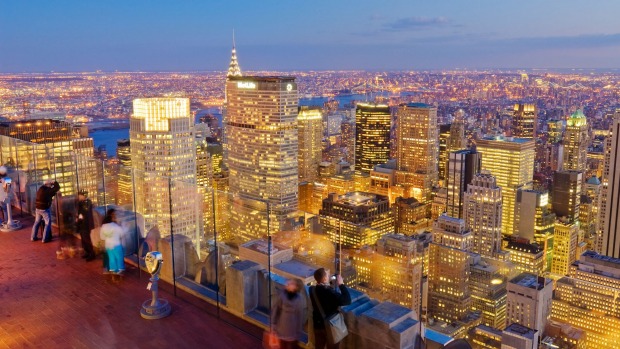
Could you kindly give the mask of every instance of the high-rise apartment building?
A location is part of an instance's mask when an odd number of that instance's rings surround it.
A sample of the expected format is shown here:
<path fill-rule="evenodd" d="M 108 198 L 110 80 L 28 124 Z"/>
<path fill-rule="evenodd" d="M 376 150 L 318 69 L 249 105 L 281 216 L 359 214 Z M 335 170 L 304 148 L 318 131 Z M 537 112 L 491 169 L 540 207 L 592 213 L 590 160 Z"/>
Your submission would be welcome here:
<path fill-rule="evenodd" d="M 368 173 L 377 165 L 382 164 L 388 161 L 390 157 L 390 136 L 391 114 L 389 105 L 378 104 L 361 103 L 357 105 L 355 122 L 356 126 L 355 141 L 355 170 L 358 172 Z"/>
<path fill-rule="evenodd" d="M 196 187 L 196 149 L 193 131 L 193 120 L 190 110 L 190 101 L 186 98 L 146 98 L 133 100 L 133 113 L 130 119 L 130 139 L 132 167 L 134 171 L 135 205 L 136 211 L 144 217 L 146 229 L 157 226 L 163 236 L 174 234 L 180 234 L 191 238 L 196 246 L 201 239 L 202 228 L 199 224 L 201 213 Z"/>
<path fill-rule="evenodd" d="M 610 136 L 606 139 L 604 167 L 602 185 L 600 199 L 601 225 L 597 245 L 597 252 L 609 257 L 620 258 L 620 109 L 615 114 Z"/>
<path fill-rule="evenodd" d="M 297 121 L 298 131 L 298 152 L 299 182 L 305 181 L 314 182 L 318 176 L 318 168 L 322 158 L 323 121 L 321 109 L 305 107 L 300 107 Z"/>
<path fill-rule="evenodd" d="M 525 138 L 510 138 L 499 136 L 491 137 L 487 136 L 477 141 L 477 151 L 482 153 L 482 169 L 489 171 L 496 179 L 497 185 L 501 188 L 503 200 L 502 221 L 502 233 L 508 235 L 512 235 L 515 231 L 515 206 L 517 191 L 520 189 L 532 189 L 535 152 L 534 148 L 535 144 L 534 140 Z"/>
<path fill-rule="evenodd" d="M 323 201 L 323 205 L 320 211 L 320 219 L 323 231 L 334 243 L 341 243 L 343 247 L 352 248 L 359 248 L 365 245 L 373 245 L 383 235 L 393 231 L 393 218 L 387 197 L 369 193 L 359 192 L 352 192 L 342 195 L 332 193 Z"/>
<path fill-rule="evenodd" d="M 589 143 L 587 119 L 581 110 L 578 110 L 570 116 L 567 121 L 566 124 L 565 136 L 563 138 L 564 151 L 563 170 L 585 171 L 587 168 L 587 155 Z"/>
<path fill-rule="evenodd" d="M 565 217 L 571 221 L 579 219 L 580 199 L 581 199 L 583 178 L 583 172 L 574 170 L 568 170 L 566 171 L 558 171 L 554 173 L 554 177 L 552 195 L 552 207 L 557 217 Z"/>
<path fill-rule="evenodd" d="M 569 277 L 564 277 L 557 281 L 554 296 L 551 315 L 551 319 L 572 325 L 586 332 L 586 344 L 588 349 L 615 349 L 620 347 L 620 295 L 620 259 L 608 257 L 588 250 L 574 263 L 570 266 Z"/>
<path fill-rule="evenodd" d="M 548 320 L 551 311 L 553 292 L 553 280 L 528 273 L 522 273 L 508 282 L 507 287 L 507 309 L 506 324 L 509 325 L 515 323 L 534 329 L 542 333 Z"/>
<path fill-rule="evenodd" d="M 537 132 L 537 107 L 533 104 L 515 104 L 513 111 L 512 136 L 522 138 L 528 138 L 532 139 L 536 138 Z"/>
<path fill-rule="evenodd" d="M 244 242 L 279 231 L 298 208 L 298 127 L 297 123 L 298 105 L 297 85 L 294 77 L 230 77 L 227 82 L 227 110 L 225 124 L 228 146 L 229 189 L 233 197 L 233 208 L 231 212 L 231 231 L 237 233 L 237 238 Z"/>
<path fill-rule="evenodd" d="M 473 150 L 465 149 L 461 150 L 449 152 L 446 176 L 447 180 L 447 197 L 446 214 L 452 217 L 459 218 L 463 218 L 463 203 L 464 193 L 476 174 L 480 172 L 481 168 L 481 154 Z"/>
<path fill-rule="evenodd" d="M 501 189 L 497 186 L 495 178 L 490 173 L 479 173 L 474 176 L 464 195 L 464 220 L 467 228 L 473 235 L 473 251 L 487 258 L 496 258 L 501 249 L 502 197 Z"/>

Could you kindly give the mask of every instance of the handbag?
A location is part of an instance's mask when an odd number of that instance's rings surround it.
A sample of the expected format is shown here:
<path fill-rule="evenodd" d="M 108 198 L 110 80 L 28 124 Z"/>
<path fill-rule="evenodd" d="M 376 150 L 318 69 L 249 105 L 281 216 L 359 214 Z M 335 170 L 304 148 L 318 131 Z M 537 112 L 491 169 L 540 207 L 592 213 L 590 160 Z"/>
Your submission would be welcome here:
<path fill-rule="evenodd" d="M 263 335 L 263 348 L 266 349 L 280 349 L 280 341 L 275 332 L 271 331 L 265 331 Z"/>
<path fill-rule="evenodd" d="M 325 329 L 327 333 L 328 339 L 331 344 L 335 344 L 338 343 L 348 335 L 348 330 L 344 321 L 344 318 L 341 312 L 337 312 L 337 313 L 327 318 L 326 317 L 321 304 L 318 299 L 316 295 L 316 285 L 312 291 L 313 297 L 318 307 L 325 324 Z"/>

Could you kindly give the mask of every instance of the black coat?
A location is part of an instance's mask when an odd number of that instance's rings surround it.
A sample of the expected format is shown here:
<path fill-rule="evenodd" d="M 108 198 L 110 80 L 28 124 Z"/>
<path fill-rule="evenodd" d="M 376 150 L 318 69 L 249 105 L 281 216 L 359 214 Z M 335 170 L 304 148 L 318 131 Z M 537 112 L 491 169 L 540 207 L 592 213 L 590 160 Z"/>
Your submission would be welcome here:
<path fill-rule="evenodd" d="M 50 209 L 53 198 L 60 189 L 60 185 L 55 180 L 53 187 L 49 187 L 44 185 L 40 187 L 37 191 L 36 196 L 36 200 L 35 205 L 36 209 L 45 210 Z"/>
<path fill-rule="evenodd" d="M 313 321 L 315 328 L 324 328 L 324 320 L 318 307 L 315 301 L 314 290 L 316 288 L 316 297 L 322 306 L 326 319 L 338 312 L 338 307 L 351 304 L 351 298 L 348 290 L 344 285 L 340 285 L 339 288 L 340 292 L 338 292 L 333 288 L 326 285 L 320 284 L 310 288 L 309 293 L 313 308 Z"/>

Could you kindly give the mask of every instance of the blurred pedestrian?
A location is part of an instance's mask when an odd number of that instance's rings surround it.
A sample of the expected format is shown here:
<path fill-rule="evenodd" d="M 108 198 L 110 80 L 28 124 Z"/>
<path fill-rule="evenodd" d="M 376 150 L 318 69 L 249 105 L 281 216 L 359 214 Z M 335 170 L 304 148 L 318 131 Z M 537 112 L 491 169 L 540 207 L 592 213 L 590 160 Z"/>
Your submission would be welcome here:
<path fill-rule="evenodd" d="M 91 239 L 91 232 L 94 227 L 93 208 L 92 202 L 88 197 L 88 192 L 85 190 L 79 190 L 77 208 L 76 227 L 79 234 L 80 234 L 83 251 L 82 258 L 86 259 L 86 261 L 91 261 L 95 259 L 96 255 L 94 251 Z"/>
<path fill-rule="evenodd" d="M 4 166 L 0 166 L 0 211 L 2 211 L 2 220 L 0 220 L 0 224 L 4 224 L 8 223 L 8 212 L 7 205 L 9 205 L 11 200 L 11 190 L 10 186 L 7 182 L 11 181 L 7 181 L 8 175 L 8 169 Z"/>
<path fill-rule="evenodd" d="M 109 209 L 103 221 L 103 223 L 100 229 L 100 238 L 105 241 L 105 247 L 108 263 L 107 267 L 109 272 L 114 274 L 121 275 L 123 274 L 125 269 L 124 260 L 124 254 L 121 240 L 124 233 L 123 229 L 116 221 L 116 211 L 113 209 Z"/>
<path fill-rule="evenodd" d="M 50 208 L 54 197 L 60 189 L 60 186 L 58 182 L 54 180 L 48 179 L 44 183 L 37 191 L 35 205 L 35 220 L 32 231 L 31 237 L 31 241 L 38 241 L 38 230 L 42 220 L 44 221 L 45 227 L 41 242 L 46 243 L 52 240 L 51 231 L 51 217 Z"/>
<path fill-rule="evenodd" d="M 307 306 L 305 298 L 300 293 L 301 289 L 298 281 L 290 278 L 286 283 L 284 290 L 278 294 L 277 298 L 271 313 L 271 318 L 273 330 L 280 340 L 280 349 L 298 349 L 298 342 L 302 339 L 303 331 L 303 327 L 306 321 L 306 312 Z"/>

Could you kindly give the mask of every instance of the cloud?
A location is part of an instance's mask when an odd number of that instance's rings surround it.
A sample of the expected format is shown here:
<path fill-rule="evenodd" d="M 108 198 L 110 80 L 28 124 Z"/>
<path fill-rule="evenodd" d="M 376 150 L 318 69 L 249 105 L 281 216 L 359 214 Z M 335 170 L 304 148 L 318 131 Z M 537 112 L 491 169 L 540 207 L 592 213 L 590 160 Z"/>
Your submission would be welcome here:
<path fill-rule="evenodd" d="M 441 27 L 445 26 L 449 24 L 449 20 L 445 17 L 413 17 L 401 18 L 389 23 L 384 24 L 383 28 L 388 31 L 406 31 L 411 30 L 428 28 Z"/>

